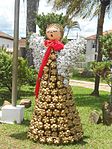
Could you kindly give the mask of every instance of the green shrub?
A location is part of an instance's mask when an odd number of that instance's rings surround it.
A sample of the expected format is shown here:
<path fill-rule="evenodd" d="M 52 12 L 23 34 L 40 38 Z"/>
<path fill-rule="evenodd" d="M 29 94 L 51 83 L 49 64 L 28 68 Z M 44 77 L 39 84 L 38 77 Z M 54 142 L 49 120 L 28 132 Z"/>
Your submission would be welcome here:
<path fill-rule="evenodd" d="M 90 62 L 88 62 L 86 66 L 82 72 L 81 75 L 83 77 L 93 78 L 94 77 L 94 73 L 92 69 L 91 68 L 92 63 Z"/>
<path fill-rule="evenodd" d="M 0 87 L 4 87 L 8 88 L 8 89 L 11 93 L 12 87 L 12 55 L 7 53 L 6 52 L 5 50 L 1 49 L 0 50 Z M 32 67 L 28 67 L 28 63 L 27 60 L 26 60 L 21 57 L 21 59 L 19 56 L 18 61 L 18 81 L 17 79 L 18 85 L 18 90 L 20 89 L 22 85 L 28 84 L 30 85 L 34 85 L 36 79 L 35 78 L 35 72 L 33 68 Z"/>
<path fill-rule="evenodd" d="M 74 68 L 72 72 L 72 77 L 80 76 L 80 72 L 79 72 L 78 68 Z"/>

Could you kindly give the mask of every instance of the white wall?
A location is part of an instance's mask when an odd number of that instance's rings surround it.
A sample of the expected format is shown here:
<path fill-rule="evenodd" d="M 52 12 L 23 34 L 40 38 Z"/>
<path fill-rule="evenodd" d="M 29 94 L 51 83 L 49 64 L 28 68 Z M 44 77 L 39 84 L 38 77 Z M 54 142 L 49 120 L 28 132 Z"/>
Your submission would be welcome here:
<path fill-rule="evenodd" d="M 95 48 L 93 48 L 93 46 L 94 40 L 87 40 L 86 51 L 86 62 L 96 61 L 95 60 Z"/>
<path fill-rule="evenodd" d="M 3 46 L 7 49 L 8 52 L 13 52 L 13 40 L 7 39 L 0 37 L 0 47 L 4 47 Z"/>

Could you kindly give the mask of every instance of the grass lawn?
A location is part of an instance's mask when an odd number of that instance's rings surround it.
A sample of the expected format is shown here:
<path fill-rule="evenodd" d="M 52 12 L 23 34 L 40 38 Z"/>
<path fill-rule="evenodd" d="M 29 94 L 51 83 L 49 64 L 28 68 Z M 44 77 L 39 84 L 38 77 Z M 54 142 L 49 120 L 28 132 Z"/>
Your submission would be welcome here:
<path fill-rule="evenodd" d="M 108 100 L 108 93 L 106 92 L 100 92 L 101 96 L 97 98 L 89 95 L 92 91 L 91 89 L 87 89 L 80 87 L 73 87 L 73 90 L 77 107 L 79 111 L 83 127 L 84 132 L 84 136 L 83 141 L 81 141 L 77 143 L 69 145 L 62 145 L 58 146 L 50 145 L 45 145 L 37 143 L 34 143 L 34 142 L 27 139 L 27 133 L 29 124 L 32 114 L 34 106 L 34 102 L 33 89 L 32 87 L 26 87 L 28 86 L 24 87 L 21 94 L 21 98 L 30 98 L 32 101 L 32 105 L 29 109 L 25 109 L 25 111 L 24 122 L 20 125 L 16 124 L 12 125 L 8 124 L 0 124 L 0 149 L 112 149 L 112 126 L 105 126 L 102 124 L 94 125 L 96 124 L 91 124 L 88 119 L 91 111 L 96 109 L 97 110 L 101 112 L 101 106 L 103 102 Z M 2 89 L 1 91 L 0 89 L 0 106 L 1 106 L 3 102 L 3 98 L 8 99 L 9 95 L 7 91 Z"/>

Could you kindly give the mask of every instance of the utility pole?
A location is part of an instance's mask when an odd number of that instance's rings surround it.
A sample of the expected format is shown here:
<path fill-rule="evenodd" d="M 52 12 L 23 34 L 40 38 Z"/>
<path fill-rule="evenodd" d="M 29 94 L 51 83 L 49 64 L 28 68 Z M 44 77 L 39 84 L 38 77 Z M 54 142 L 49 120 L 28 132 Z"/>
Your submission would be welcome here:
<path fill-rule="evenodd" d="M 15 106 L 16 106 L 17 96 L 17 76 L 18 72 L 17 74 L 18 64 L 18 46 L 19 32 L 19 14 L 20 0 L 15 0 L 14 16 L 14 36 L 13 51 L 13 59 L 12 74 L 12 105 Z"/>

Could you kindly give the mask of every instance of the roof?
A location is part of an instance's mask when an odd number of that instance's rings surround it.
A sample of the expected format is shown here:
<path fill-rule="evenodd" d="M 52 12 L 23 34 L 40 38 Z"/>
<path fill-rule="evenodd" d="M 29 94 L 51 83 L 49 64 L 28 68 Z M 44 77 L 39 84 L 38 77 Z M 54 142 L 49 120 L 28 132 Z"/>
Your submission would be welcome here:
<path fill-rule="evenodd" d="M 13 37 L 3 32 L 0 32 L 0 37 L 3 38 L 13 40 Z"/>
<path fill-rule="evenodd" d="M 88 40 L 95 40 L 96 39 L 96 35 L 92 35 L 88 37 L 85 38 Z M 109 33 L 112 33 L 112 30 L 108 30 L 108 31 L 103 32 L 103 35 L 105 35 Z"/>
<path fill-rule="evenodd" d="M 19 46 L 20 48 L 23 47 L 21 48 L 26 47 L 26 38 L 21 38 L 19 41 Z"/>

